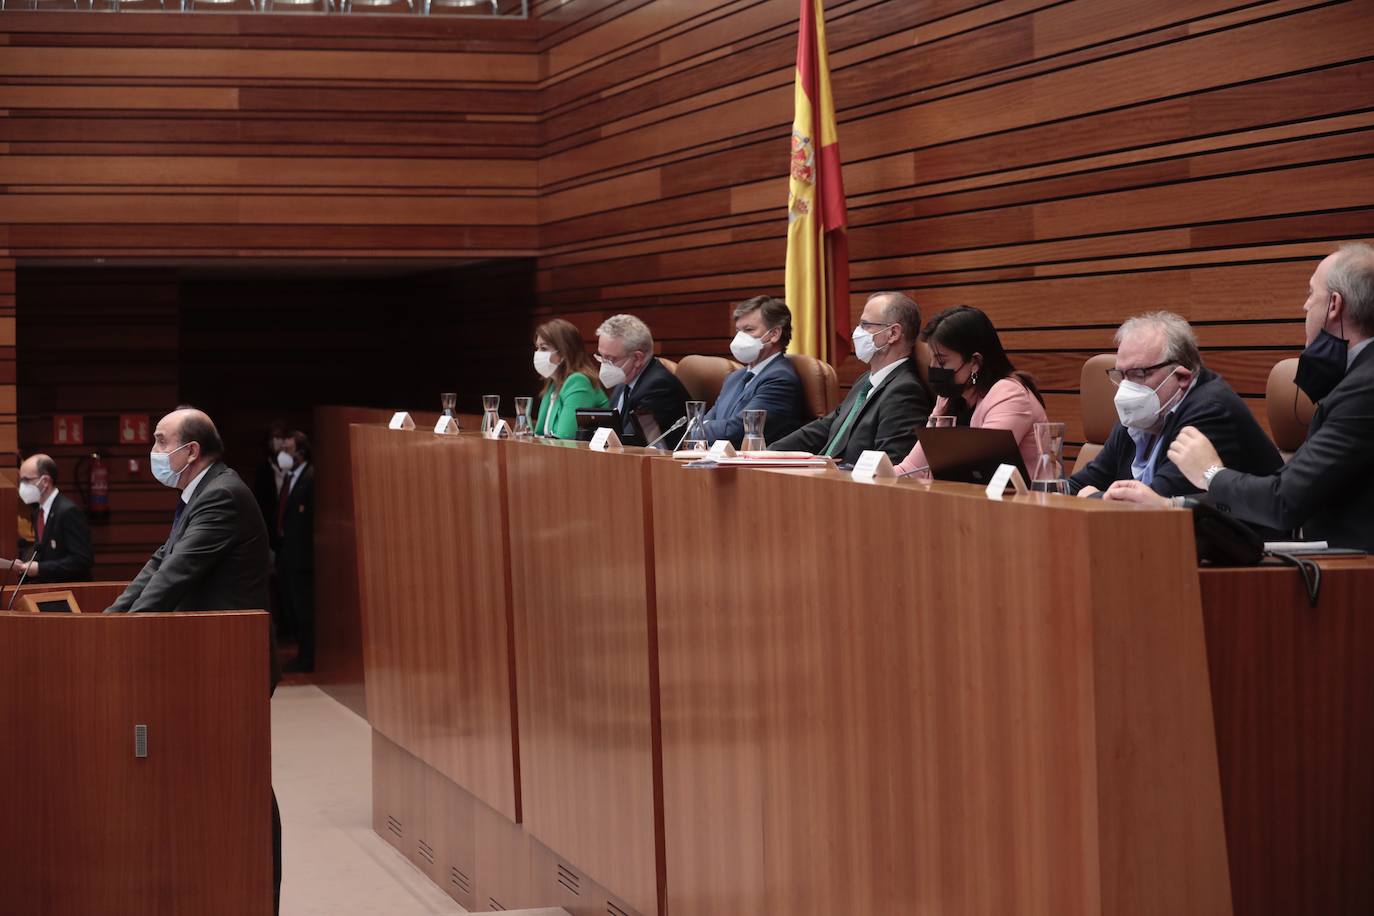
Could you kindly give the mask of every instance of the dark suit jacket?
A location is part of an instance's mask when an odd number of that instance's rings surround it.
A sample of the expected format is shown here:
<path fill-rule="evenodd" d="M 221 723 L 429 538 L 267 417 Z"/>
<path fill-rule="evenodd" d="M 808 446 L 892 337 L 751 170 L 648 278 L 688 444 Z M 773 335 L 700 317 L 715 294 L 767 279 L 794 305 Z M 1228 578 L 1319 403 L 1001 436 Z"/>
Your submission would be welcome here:
<path fill-rule="evenodd" d="M 37 543 L 33 559 L 38 562 L 38 575 L 29 577 L 28 581 L 46 583 L 90 580 L 93 561 L 90 534 L 84 512 L 59 491 L 52 504 L 41 541 Z M 39 508 L 35 505 L 33 519 L 36 534 Z"/>
<path fill-rule="evenodd" d="M 269 609 L 269 537 L 253 492 L 234 471 L 219 461 L 209 467 L 165 544 L 159 548 L 106 613 Z M 273 685 L 279 678 L 274 648 L 269 637 Z"/>
<path fill-rule="evenodd" d="M 621 431 L 622 436 L 632 431 L 628 416 L 638 409 L 651 412 L 661 431 L 665 431 L 686 414 L 685 404 L 689 397 L 688 393 L 676 376 L 655 357 L 651 357 L 629 392 L 629 403 L 623 411 L 625 424 Z M 610 406 L 615 409 L 621 409 L 620 401 L 625 385 L 615 387 L 610 394 Z"/>
<path fill-rule="evenodd" d="M 1277 472 L 1264 476 L 1243 473 L 1228 466 L 1214 477 L 1207 498 L 1210 503 L 1252 524 L 1287 530 L 1301 527 L 1303 537 L 1328 541 L 1333 546 L 1362 549 L 1374 553 L 1374 343 L 1361 352 L 1343 379 L 1316 407 L 1305 442 Z"/>
<path fill-rule="evenodd" d="M 1283 465 L 1282 457 L 1251 411 L 1223 378 L 1202 366 L 1191 389 L 1180 405 L 1167 419 L 1159 434 L 1163 442 L 1157 451 L 1151 489 L 1165 497 L 1192 495 L 1200 492 L 1167 457 L 1168 447 L 1180 430 L 1193 425 L 1207 437 L 1217 449 L 1225 465 L 1253 474 L 1270 474 Z M 1074 493 L 1089 485 L 1105 491 L 1115 480 L 1133 480 L 1132 465 L 1135 455 L 1135 445 L 1126 428 L 1118 422 L 1113 428 L 1101 452 L 1086 466 L 1070 477 L 1070 490 Z"/>
<path fill-rule="evenodd" d="M 853 464 L 865 450 L 881 450 L 886 452 L 895 465 L 904 459 L 916 443 L 918 430 L 923 427 L 933 406 L 933 397 L 917 374 L 914 359 L 909 358 L 889 376 L 877 390 L 871 394 L 845 436 L 837 460 Z M 856 382 L 837 409 L 775 442 L 770 442 L 770 448 L 782 450 L 800 450 L 819 454 L 828 443 L 834 430 L 848 413 L 869 373 L 865 373 Z"/>
<path fill-rule="evenodd" d="M 313 462 L 305 466 L 287 498 L 286 509 L 282 518 L 283 535 L 275 537 L 276 565 L 279 572 L 313 572 Z"/>
<path fill-rule="evenodd" d="M 765 442 L 779 439 L 797 430 L 807 418 L 807 409 L 800 377 L 790 360 L 784 354 L 772 359 L 759 375 L 746 382 L 747 368 L 736 370 L 727 377 L 716 402 L 707 413 L 705 420 L 708 443 L 727 438 L 736 447 L 741 445 L 744 433 L 742 411 L 746 409 L 763 409 L 767 411 L 764 433 Z"/>

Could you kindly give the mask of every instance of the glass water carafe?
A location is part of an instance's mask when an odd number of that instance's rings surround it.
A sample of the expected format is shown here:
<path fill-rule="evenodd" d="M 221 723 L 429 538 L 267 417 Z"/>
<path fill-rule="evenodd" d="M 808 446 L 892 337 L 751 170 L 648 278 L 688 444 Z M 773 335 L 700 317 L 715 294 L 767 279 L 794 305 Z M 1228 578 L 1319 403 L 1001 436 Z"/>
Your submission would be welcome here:
<path fill-rule="evenodd" d="M 481 430 L 484 435 L 494 430 L 499 420 L 500 395 L 482 395 L 484 411 Z"/>
<path fill-rule="evenodd" d="M 1063 445 L 1065 433 L 1065 424 L 1061 422 L 1042 422 L 1034 424 L 1033 428 L 1037 452 L 1035 467 L 1031 469 L 1031 489 L 1059 493 L 1068 492 L 1063 469 Z"/>
<path fill-rule="evenodd" d="M 744 409 L 741 414 L 744 430 L 743 438 L 741 446 L 741 451 L 760 451 L 766 448 L 764 434 L 767 412 L 763 409 Z"/>
<path fill-rule="evenodd" d="M 710 446 L 704 424 L 704 418 L 706 411 L 706 401 L 686 401 L 687 424 L 685 433 L 679 445 L 679 450 L 706 450 Z"/>
<path fill-rule="evenodd" d="M 513 434 L 515 439 L 529 439 L 533 436 L 532 421 L 529 416 L 532 401 L 532 397 L 516 397 L 514 401 L 516 414 Z"/>

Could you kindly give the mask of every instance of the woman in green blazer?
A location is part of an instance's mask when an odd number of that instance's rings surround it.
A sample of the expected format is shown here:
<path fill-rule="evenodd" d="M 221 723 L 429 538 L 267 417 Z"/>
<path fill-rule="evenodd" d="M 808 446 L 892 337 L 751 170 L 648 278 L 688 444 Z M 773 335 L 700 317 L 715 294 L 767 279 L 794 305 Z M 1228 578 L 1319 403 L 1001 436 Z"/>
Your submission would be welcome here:
<path fill-rule="evenodd" d="M 581 408 L 605 408 L 610 404 L 598 378 L 596 366 L 587 353 L 580 334 L 574 325 L 564 319 L 553 319 L 536 328 L 535 347 L 533 360 L 535 369 L 545 380 L 534 429 L 535 434 L 554 438 L 571 439 L 576 435 L 576 409 Z"/>

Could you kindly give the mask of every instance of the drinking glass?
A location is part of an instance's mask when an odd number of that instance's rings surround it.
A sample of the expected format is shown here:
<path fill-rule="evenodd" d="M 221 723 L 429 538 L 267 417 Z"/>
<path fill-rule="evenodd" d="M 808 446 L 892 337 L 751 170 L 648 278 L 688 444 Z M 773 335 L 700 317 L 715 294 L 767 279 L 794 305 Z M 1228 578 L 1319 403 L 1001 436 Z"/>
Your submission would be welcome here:
<path fill-rule="evenodd" d="M 532 424 L 529 414 L 532 403 L 532 397 L 516 397 L 514 400 L 516 415 L 513 433 L 515 439 L 529 439 L 533 437 Z"/>
<path fill-rule="evenodd" d="M 940 416 L 931 415 L 928 418 L 926 426 L 929 428 L 951 428 L 957 426 L 957 417 L 948 415 Z"/>
<path fill-rule="evenodd" d="M 441 398 L 442 416 L 455 417 L 456 400 L 457 396 L 455 392 L 446 392 L 441 394 Z"/>
<path fill-rule="evenodd" d="M 484 434 L 493 430 L 499 421 L 500 395 L 483 395 L 482 398 L 484 411 L 481 430 Z"/>
<path fill-rule="evenodd" d="M 742 411 L 742 417 L 744 432 L 741 449 L 745 451 L 754 451 L 763 450 L 766 446 L 763 433 L 765 425 L 767 412 L 763 409 L 747 409 Z"/>
<path fill-rule="evenodd" d="M 706 401 L 686 401 L 687 426 L 686 431 L 679 445 L 679 450 L 706 450 L 710 447 L 704 425 L 704 417 L 706 410 Z"/>

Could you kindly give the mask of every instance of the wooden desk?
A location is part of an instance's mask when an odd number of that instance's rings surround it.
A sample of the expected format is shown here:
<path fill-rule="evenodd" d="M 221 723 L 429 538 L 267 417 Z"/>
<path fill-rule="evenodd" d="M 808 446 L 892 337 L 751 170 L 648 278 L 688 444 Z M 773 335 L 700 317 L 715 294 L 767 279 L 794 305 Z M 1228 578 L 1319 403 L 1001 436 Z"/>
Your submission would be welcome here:
<path fill-rule="evenodd" d="M 44 593 L 71 590 L 83 614 L 99 613 L 112 604 L 126 588 L 128 582 L 75 582 L 73 583 L 27 583 L 19 589 L 19 594 L 32 596 Z M 15 591 L 13 587 L 0 589 L 0 609 L 8 604 Z"/>
<path fill-rule="evenodd" d="M 0 819 L 0 879 L 5 913 L 57 916 L 150 916 L 162 913 L 194 913 L 200 916 L 263 916 L 272 912 L 272 856 L 270 838 L 270 745 L 267 660 L 268 616 L 262 612 L 112 615 L 0 613 L 0 784 L 5 787 L 4 817 Z M 148 756 L 135 758 L 134 725 L 148 726 Z"/>

